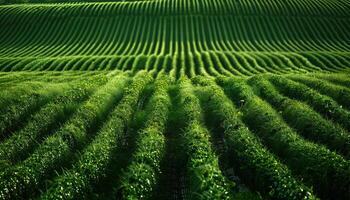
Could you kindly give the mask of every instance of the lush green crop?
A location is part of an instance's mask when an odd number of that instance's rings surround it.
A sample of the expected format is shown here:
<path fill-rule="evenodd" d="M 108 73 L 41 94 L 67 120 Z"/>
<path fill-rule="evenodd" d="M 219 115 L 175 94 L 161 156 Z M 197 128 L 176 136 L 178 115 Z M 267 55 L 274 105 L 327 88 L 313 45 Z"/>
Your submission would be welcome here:
<path fill-rule="evenodd" d="M 117 0 L 0 0 L 0 199 L 190 199 L 206 200 L 227 199 L 277 199 L 284 200 L 327 199 L 350 200 L 350 3 L 346 0 Z"/>
<path fill-rule="evenodd" d="M 224 0 L 206 0 L 202 2 L 191 0 L 155 0 L 151 1 L 135 1 L 99 3 L 31 4 L 0 6 L 0 25 L 5 28 L 0 31 L 0 71 L 73 71 L 112 70 L 117 69 L 135 73 L 143 68 L 155 74 L 163 72 L 177 78 L 184 76 L 192 77 L 196 75 L 225 76 L 235 75 L 246 76 L 268 72 L 278 74 L 314 72 L 318 71 L 335 72 L 346 70 L 350 63 L 350 47 L 347 34 L 350 30 L 349 23 L 349 5 L 343 1 L 324 0 L 315 2 L 310 0 L 294 0 L 290 2 L 278 1 L 271 2 L 247 0 L 232 1 Z"/>

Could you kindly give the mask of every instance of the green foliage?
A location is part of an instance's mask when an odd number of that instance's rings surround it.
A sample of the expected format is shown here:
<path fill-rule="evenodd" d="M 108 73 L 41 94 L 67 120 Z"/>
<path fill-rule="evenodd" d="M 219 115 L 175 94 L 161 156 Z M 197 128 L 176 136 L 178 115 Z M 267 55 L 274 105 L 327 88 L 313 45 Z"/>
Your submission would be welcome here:
<path fill-rule="evenodd" d="M 16 91 L 17 87 L 10 88 L 10 90 L 6 90 L 2 93 L 1 98 L 1 106 L 0 113 L 1 111 L 0 124 L 0 137 L 4 138 L 10 135 L 10 133 L 23 124 L 26 116 L 32 114 L 34 111 L 53 99 L 60 93 L 69 88 L 69 85 L 65 84 L 53 85 L 42 86 L 42 84 L 27 84 L 30 86 L 25 90 L 21 89 L 21 90 L 17 92 L 11 93 L 10 91 L 14 90 Z"/>
<path fill-rule="evenodd" d="M 213 150 L 210 143 L 209 131 L 202 125 L 202 115 L 199 100 L 194 94 L 193 87 L 188 79 L 181 79 L 179 85 L 180 89 L 179 96 L 179 100 L 183 115 L 183 119 L 185 123 L 185 129 L 181 136 L 183 143 L 183 147 L 188 157 L 187 169 L 188 176 L 191 181 L 189 185 L 190 192 L 189 197 L 191 199 L 232 199 L 232 195 L 230 193 L 230 188 L 235 184 L 229 182 L 222 174 L 218 163 L 218 159 Z"/>
<path fill-rule="evenodd" d="M 267 195 L 274 199 L 315 199 L 310 189 L 294 178 L 288 168 L 284 165 L 260 143 L 259 139 L 253 134 L 249 130 L 240 119 L 241 113 L 234 108 L 231 101 L 226 97 L 221 89 L 213 82 L 204 78 L 199 78 L 194 80 L 201 85 L 205 85 L 205 87 L 198 90 L 204 90 L 202 98 L 214 119 L 213 125 L 217 126 L 220 125 L 224 132 L 224 136 L 229 153 L 241 167 L 239 169 L 240 173 L 244 175 L 245 179 L 251 182 L 251 184 L 258 188 Z"/>
<path fill-rule="evenodd" d="M 86 99 L 91 92 L 91 87 L 90 89 L 81 85 L 77 84 L 77 86 L 74 86 L 55 98 L 49 103 L 39 110 L 33 117 L 28 120 L 29 122 L 22 129 L 17 132 L 13 133 L 10 138 L 7 139 L 0 144 L 0 160 L 7 160 L 13 162 L 23 159 L 37 144 L 45 134 L 49 133 L 58 125 L 65 121 L 70 115 L 78 106 L 81 101 Z"/>
<path fill-rule="evenodd" d="M 299 76 L 290 76 L 290 78 L 297 81 L 305 84 L 308 86 L 313 88 L 318 91 L 322 94 L 332 97 L 335 100 L 341 105 L 348 109 L 350 109 L 350 100 L 349 102 L 350 96 L 350 89 L 349 89 L 345 87 L 335 85 L 324 81 L 320 81 L 317 79 L 311 77 Z"/>
<path fill-rule="evenodd" d="M 323 114 L 327 118 L 329 118 L 336 122 L 340 124 L 348 130 L 350 130 L 350 112 L 346 110 L 335 101 L 331 98 L 325 95 L 321 94 L 314 90 L 304 85 L 290 80 L 284 77 L 280 76 L 268 76 L 269 80 L 273 83 L 280 92 L 285 95 L 296 100 L 303 101 L 307 102 L 310 107 Z"/>
<path fill-rule="evenodd" d="M 349 55 L 350 47 L 347 35 L 349 31 L 348 21 L 349 15 L 347 2 L 323 0 L 315 1 L 308 0 L 288 2 L 281 0 L 272 2 L 248 0 L 233 1 L 223 0 L 205 0 L 200 2 L 191 0 L 155 0 L 145 1 L 133 0 L 85 3 L 87 0 L 68 1 L 64 0 L 4 0 L 8 3 L 19 3 L 26 2 L 30 4 L 0 6 L 0 26 L 5 28 L 0 31 L 0 71 L 108 71 L 116 69 L 135 73 L 140 70 L 147 70 L 155 76 L 162 71 L 177 79 L 184 76 L 191 77 L 198 75 L 221 76 L 248 76 L 267 72 L 279 74 L 318 72 L 341 72 L 349 68 Z"/>
<path fill-rule="evenodd" d="M 132 83 L 123 89 L 130 81 L 121 73 L 103 73 L 99 72 L 88 78 L 78 73 L 45 73 L 31 74 L 29 78 L 22 75 L 0 75 L 0 85 L 12 82 L 12 86 L 6 88 L 1 100 L 14 108 L 19 107 L 36 92 L 44 96 L 54 91 L 54 95 L 45 104 L 34 110 L 25 123 L 1 142 L 0 187 L 1 198 L 6 199 L 36 197 L 42 190 L 41 199 L 81 199 L 93 197 L 96 190 L 96 183 L 107 181 L 112 159 L 118 152 L 125 138 L 129 124 L 145 124 L 143 128 L 136 134 L 135 148 L 131 153 L 130 162 L 117 177 L 114 196 L 126 199 L 151 199 L 159 186 L 162 169 L 167 142 L 164 132 L 167 126 L 169 116 L 176 117 L 170 121 L 178 123 L 180 127 L 177 137 L 186 158 L 186 176 L 189 180 L 185 185 L 189 192 L 187 196 L 193 199 L 216 199 L 245 198 L 260 198 L 252 192 L 241 191 L 241 183 L 246 184 L 250 190 L 258 191 L 263 198 L 286 199 L 315 199 L 313 188 L 319 197 L 327 197 L 331 194 L 340 199 L 347 198 L 349 162 L 337 153 L 347 156 L 348 141 L 348 132 L 333 122 L 341 122 L 347 112 L 331 99 L 304 85 L 279 76 L 271 75 L 259 76 L 248 79 L 249 87 L 244 78 L 237 79 L 197 77 L 191 80 L 184 78 L 173 84 L 167 75 L 158 75 L 155 82 L 150 84 L 153 73 L 139 72 L 131 79 Z M 227 178 L 219 161 L 221 157 L 228 160 L 240 180 Z M 222 134 L 225 150 L 229 156 L 224 158 L 213 143 L 213 138 Z M 145 109 L 134 118 L 134 113 L 137 106 L 143 107 L 143 102 L 147 102 Z M 142 91 L 154 91 L 148 102 Z M 170 97 L 168 93 L 170 87 L 179 89 Z M 274 106 L 273 108 L 259 98 L 256 94 L 265 99 Z M 30 90 L 19 89 L 28 82 Z M 335 109 L 330 115 L 324 107 Z M 203 120 L 203 110 L 207 116 L 208 122 Z M 42 84 L 49 80 L 51 84 L 45 87 Z M 227 98 L 222 90 L 223 89 L 233 101 Z M 318 142 L 313 143 L 304 139 L 305 138 Z M 2 112 L 7 113 L 5 105 Z M 16 94 L 23 97 L 16 99 Z M 63 173 L 58 169 L 64 168 Z"/>
<path fill-rule="evenodd" d="M 258 94 L 263 97 L 266 101 L 270 103 L 278 110 L 280 115 L 294 128 L 298 130 L 304 137 L 326 145 L 331 149 L 341 153 L 348 159 L 350 155 L 350 135 L 345 130 L 340 127 L 335 125 L 331 122 L 322 118 L 321 116 L 306 105 L 302 103 L 285 97 L 279 94 L 277 90 L 265 79 L 261 75 L 253 78 L 248 81 L 257 91 L 257 95 Z"/>
<path fill-rule="evenodd" d="M 243 82 L 238 82 L 232 79 L 224 82 L 224 88 L 228 95 L 236 102 L 244 99 L 245 102 L 241 109 L 245 123 L 259 135 L 271 150 L 284 160 L 293 172 L 301 175 L 309 185 L 313 185 L 315 189 L 321 197 L 330 195 L 339 198 L 348 198 L 347 192 L 350 185 L 350 181 L 348 178 L 350 175 L 350 162 L 339 155 L 329 150 L 323 146 L 307 141 L 302 138 L 282 120 L 278 113 L 265 102 L 255 95 L 251 89 Z M 330 183 L 336 187 L 331 186 Z"/>
<path fill-rule="evenodd" d="M 350 69 L 350 12 L 350 3 L 346 0 L 276 0 L 272 1 L 240 0 L 98 0 L 0 0 L 0 199 L 151 199 L 155 198 L 166 199 L 294 199 L 349 199 L 350 189 Z"/>
<path fill-rule="evenodd" d="M 41 181 L 52 173 L 52 171 L 65 163 L 72 156 L 71 154 L 86 143 L 88 139 L 88 130 L 93 129 L 98 121 L 122 95 L 123 91 L 122 87 L 126 81 L 122 76 L 118 77 L 109 82 L 94 93 L 89 100 L 84 103 L 77 111 L 70 120 L 65 123 L 57 132 L 51 135 L 24 161 L 12 167 L 8 168 L 4 171 L 0 173 L 0 194 L 1 198 L 6 199 L 20 198 L 36 191 L 40 185 Z M 15 177 L 11 177 L 11 174 L 16 174 Z M 11 178 L 6 178 L 10 176 Z"/>
<path fill-rule="evenodd" d="M 131 86 L 125 90 L 123 99 L 111 114 L 107 123 L 102 128 L 93 142 L 83 150 L 83 152 L 77 164 L 73 166 L 73 168 L 55 179 L 51 187 L 41 197 L 41 199 L 78 199 L 87 198 L 87 194 L 89 193 L 91 183 L 100 180 L 106 176 L 108 164 L 111 160 L 111 158 L 120 144 L 125 133 L 125 129 L 128 125 L 133 115 L 133 109 L 137 103 L 140 95 L 143 89 L 151 79 L 151 78 L 143 74 L 139 77 L 137 76 Z"/>
<path fill-rule="evenodd" d="M 164 75 L 155 80 L 155 91 L 148 105 L 147 104 L 148 115 L 145 128 L 140 131 L 136 141 L 136 149 L 132 157 L 131 163 L 124 172 L 121 179 L 121 191 L 123 199 L 149 199 L 152 195 L 158 180 L 158 177 L 160 173 L 160 163 L 165 152 L 165 138 L 163 134 L 166 127 L 167 120 L 171 103 L 168 93 L 169 82 Z"/>

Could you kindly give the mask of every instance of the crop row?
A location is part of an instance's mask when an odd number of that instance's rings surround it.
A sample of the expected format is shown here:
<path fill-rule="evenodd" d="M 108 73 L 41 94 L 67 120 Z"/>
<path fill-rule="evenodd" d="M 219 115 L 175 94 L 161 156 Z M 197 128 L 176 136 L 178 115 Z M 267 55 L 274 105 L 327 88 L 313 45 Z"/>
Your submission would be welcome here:
<path fill-rule="evenodd" d="M 184 53 L 171 55 L 159 55 L 147 56 L 143 55 L 131 56 L 93 56 L 44 59 L 24 59 L 20 58 L 12 59 L 0 59 L 0 71 L 49 71 L 53 73 L 59 71 L 63 71 L 77 74 L 71 78 L 77 77 L 79 71 L 100 71 L 96 74 L 105 73 L 113 70 L 128 71 L 134 74 L 141 70 L 145 70 L 151 72 L 155 77 L 159 74 L 165 73 L 177 78 L 185 76 L 189 77 L 193 77 L 197 75 L 212 76 L 249 76 L 257 74 L 265 73 L 284 74 L 293 72 L 297 73 L 314 72 L 336 72 L 346 70 L 350 64 L 350 57 L 346 54 L 332 53 L 328 54 L 322 53 L 305 53 L 301 54 L 293 53 L 279 53 L 243 52 L 239 53 L 235 52 L 231 52 L 209 51 L 211 52 L 193 53 L 186 54 Z M 88 75 L 80 74 L 81 78 Z M 88 76 L 94 75 L 90 72 Z M 345 85 L 350 83 L 344 82 Z M 333 62 L 338 60 L 338 63 Z M 13 81 L 16 79 L 9 79 Z"/>
<path fill-rule="evenodd" d="M 338 198 L 345 198 L 349 196 L 348 191 L 350 183 L 349 177 L 350 173 L 350 162 L 340 155 L 330 150 L 323 146 L 304 139 L 300 134 L 286 124 L 279 113 L 259 97 L 255 95 L 252 89 L 243 82 L 232 80 L 221 80 L 220 83 L 224 88 L 229 96 L 236 102 L 244 102 L 241 109 L 243 113 L 243 119 L 248 126 L 257 133 L 270 149 L 284 161 L 296 173 L 301 175 L 308 184 L 312 184 L 318 193 L 324 196 L 328 194 Z M 312 119 L 311 115 L 308 120 Z M 335 184 L 336 187 L 330 186 Z"/>
<path fill-rule="evenodd" d="M 165 188 L 163 192 L 172 192 L 164 183 L 165 164 L 179 160 L 172 160 L 166 156 L 177 152 L 171 152 L 169 131 L 177 140 L 172 144 L 183 152 L 183 164 L 173 170 L 175 174 L 182 170 L 187 180 L 182 185 L 187 198 L 196 199 L 249 199 L 254 198 L 291 199 L 348 199 L 350 182 L 349 141 L 349 110 L 341 99 L 333 95 L 337 90 L 342 91 L 341 83 L 345 83 L 350 80 L 342 75 L 316 74 L 295 77 L 291 75 L 260 75 L 245 79 L 219 77 L 215 78 L 197 76 L 191 79 L 183 78 L 176 80 L 163 75 L 153 78 L 151 73 L 141 71 L 132 78 L 121 72 L 115 74 L 97 73 L 85 82 L 78 78 L 79 74 L 47 73 L 38 72 L 33 74 L 33 82 L 27 79 L 18 82 L 12 87 L 7 88 L 0 99 L 8 105 L 0 110 L 6 115 L 13 116 L 7 107 L 18 111 L 31 98 L 45 99 L 45 103 L 36 106 L 30 111 L 21 111 L 25 121 L 15 130 L 6 133 L 0 142 L 0 199 L 38 198 L 43 199 L 87 199 L 95 197 L 103 197 L 105 191 L 109 191 L 109 195 L 123 199 L 149 199 L 158 195 L 159 188 Z M 0 74 L 0 87 L 8 81 L 20 77 L 10 74 Z M 130 154 L 128 158 L 120 159 L 119 155 L 126 155 L 123 149 L 125 145 L 129 148 Z M 311 83 L 315 79 L 327 86 L 319 87 Z M 17 90 L 25 83 L 33 88 L 27 90 Z M 57 80 L 48 85 L 41 85 L 48 79 Z M 13 90 L 21 98 L 16 98 L 9 92 Z M 10 130 L 11 124 L 4 124 L 4 130 Z M 322 94 L 325 89 L 333 91 L 326 94 Z M 63 88 L 52 93 L 54 87 Z M 136 125 L 140 128 L 134 129 L 130 127 Z M 106 186 L 101 190 L 101 184 Z"/>
<path fill-rule="evenodd" d="M 350 41 L 347 35 L 350 29 L 347 10 L 350 6 L 344 1 L 291 1 L 257 2 L 249 0 L 235 1 L 222 0 L 208 1 L 155 1 L 136 1 L 105 3 L 76 3 L 0 6 L 0 27 L 7 27 L 0 30 L 0 71 L 71 71 L 118 70 L 136 72 L 144 69 L 151 72 L 154 76 L 163 72 L 177 78 L 184 76 L 192 77 L 196 75 L 225 76 L 248 76 L 267 72 L 281 74 L 296 72 L 300 73 L 321 71 L 336 72 L 348 69 L 350 65 Z"/>
<path fill-rule="evenodd" d="M 239 165 L 244 167 L 235 166 L 235 168 L 244 180 L 253 187 L 259 188 L 264 193 L 274 199 L 311 199 L 315 198 L 312 193 L 311 189 L 303 185 L 300 181 L 293 178 L 291 173 L 287 167 L 283 164 L 260 143 L 259 139 L 254 135 L 242 121 L 239 112 L 225 95 L 221 88 L 210 80 L 204 78 L 196 81 L 198 85 L 203 86 L 198 89 L 201 91 L 200 95 L 209 111 L 208 113 L 212 126 L 219 128 L 219 132 L 224 131 L 223 137 L 226 142 L 228 154 L 230 155 L 229 159 L 232 159 L 234 165 Z"/>
<path fill-rule="evenodd" d="M 120 98 L 123 93 L 123 86 L 126 82 L 125 78 L 117 76 L 114 80 L 109 81 L 107 85 L 103 86 L 94 93 L 89 100 L 85 102 L 63 126 L 44 140 L 35 150 L 32 154 L 23 161 L 6 169 L 0 173 L 1 184 L 0 193 L 1 198 L 19 198 L 28 194 L 29 193 L 35 193 L 35 190 L 42 182 L 48 176 L 61 165 L 64 165 L 71 158 L 73 153 L 78 149 L 82 148 L 88 141 L 92 130 L 97 128 L 99 121 L 108 113 L 111 108 Z"/>
<path fill-rule="evenodd" d="M 289 1 L 277 0 L 272 2 L 248 0 L 239 0 L 235 1 L 223 0 L 207 0 L 203 1 L 187 0 L 149 0 L 151 1 L 143 0 L 136 1 L 132 0 L 123 1 L 119 0 L 76 0 L 72 1 L 62 0 L 26 0 L 1 0 L 0 4 L 29 3 L 40 3 L 39 5 L 35 4 L 26 4 L 26 6 L 38 7 L 43 10 L 46 9 L 55 10 L 55 7 L 62 7 L 71 9 L 88 8 L 83 14 L 91 14 L 91 9 L 89 13 L 89 5 L 83 2 L 98 2 L 103 1 L 103 3 L 94 3 L 94 10 L 104 11 L 106 16 L 114 14 L 116 11 L 121 14 L 126 14 L 130 13 L 151 15 L 156 14 L 186 14 L 190 13 L 199 14 L 207 13 L 214 14 L 222 14 L 233 13 L 245 15 L 255 15 L 259 14 L 264 15 L 285 15 L 292 16 L 297 15 L 326 16 L 348 16 L 347 10 L 350 5 L 346 0 L 341 0 L 337 1 L 333 0 L 321 0 L 316 2 L 311 0 L 297 0 Z M 25 12 L 32 12 L 22 8 L 25 6 L 19 7 Z M 6 8 L 11 8 L 19 5 L 15 5 L 13 6 L 6 6 Z M 62 13 L 69 14 L 69 10 L 66 10 Z M 62 4 L 53 4 L 58 2 Z M 41 6 L 45 4 L 45 8 Z"/>
<path fill-rule="evenodd" d="M 54 180 L 51 187 L 41 197 L 41 199 L 78 199 L 87 198 L 86 194 L 90 191 L 89 186 L 93 183 L 103 178 L 109 168 L 107 168 L 113 154 L 117 149 L 124 136 L 126 128 L 131 120 L 140 95 L 143 89 L 151 79 L 151 78 L 144 75 L 136 76 L 134 81 L 128 89 L 123 93 L 124 97 L 110 115 L 110 117 L 101 129 L 95 139 L 82 152 L 82 154 L 76 164 L 68 171 Z"/>
<path fill-rule="evenodd" d="M 89 17 L 73 16 L 60 17 L 48 12 L 38 13 L 34 16 L 29 16 L 19 13 L 12 15 L 4 16 L 4 19 L 0 19 L 0 25 L 8 28 L 0 30 L 1 58 L 23 57 L 37 57 L 46 58 L 72 56 L 103 56 L 160 55 L 203 52 L 212 51 L 219 51 L 230 52 L 234 51 L 283 52 L 349 52 L 350 44 L 347 35 L 350 27 L 348 19 L 338 18 L 299 17 L 274 16 L 237 16 L 233 15 L 213 16 L 208 15 L 160 16 L 153 17 L 135 16 L 133 14 L 103 18 L 98 15 Z M 24 58 L 23 63 L 31 61 Z"/>

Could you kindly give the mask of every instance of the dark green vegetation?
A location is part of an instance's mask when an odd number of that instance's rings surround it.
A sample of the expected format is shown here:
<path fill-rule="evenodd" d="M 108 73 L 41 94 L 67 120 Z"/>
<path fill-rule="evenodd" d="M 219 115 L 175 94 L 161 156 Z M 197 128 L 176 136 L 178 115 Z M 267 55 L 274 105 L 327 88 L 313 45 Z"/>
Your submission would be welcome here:
<path fill-rule="evenodd" d="M 0 170 L 0 194 L 2 199 L 14 199 L 33 197 L 44 199 L 122 198 L 127 199 L 154 198 L 164 198 L 183 190 L 186 199 L 257 199 L 261 198 L 286 199 L 349 199 L 350 163 L 349 159 L 350 137 L 348 125 L 349 111 L 339 99 L 322 94 L 322 90 L 310 87 L 300 82 L 311 80 L 322 82 L 335 92 L 344 86 L 315 77 L 332 77 L 324 74 L 299 76 L 296 82 L 294 76 L 260 75 L 246 79 L 238 78 L 220 78 L 212 79 L 202 76 L 192 78 L 170 79 L 165 74 L 154 78 L 147 72 L 141 71 L 134 76 L 116 71 L 107 73 L 85 72 L 91 77 L 82 79 L 81 72 L 49 72 L 15 73 L 1 73 L 0 86 L 4 88 L 1 96 L 2 128 L 0 148 L 1 163 Z M 180 167 L 174 169 L 179 174 L 170 185 L 162 176 L 170 170 L 165 163 L 178 162 L 165 157 L 171 153 L 167 145 L 175 145 L 184 159 Z M 350 78 L 335 73 L 331 80 L 335 82 L 347 82 Z M 162 194 L 155 193 L 163 187 L 169 187 Z M 24 85 L 35 90 L 19 90 Z M 310 93 L 314 97 L 303 100 Z M 31 103 L 30 98 L 41 99 Z M 302 95 L 293 90 L 304 91 Z M 173 185 L 182 185 L 180 190 Z M 13 116 L 7 124 L 8 116 Z M 11 81 L 11 87 L 5 87 Z M 173 137 L 179 138 L 172 142 Z"/>
<path fill-rule="evenodd" d="M 149 71 L 154 75 L 163 72 L 177 78 L 184 76 L 192 77 L 196 75 L 214 76 L 223 75 L 247 76 L 268 72 L 278 74 L 314 72 L 335 72 L 347 70 L 350 64 L 350 43 L 348 35 L 350 31 L 350 6 L 347 1 L 329 0 L 312 1 L 308 0 L 279 1 L 229 0 L 207 0 L 203 1 L 185 0 L 153 0 L 149 1 L 137 1 L 94 3 L 30 4 L 0 6 L 0 70 L 4 72 L 13 71 L 77 71 L 112 70 L 117 69 L 134 73 L 142 69 Z"/>
<path fill-rule="evenodd" d="M 76 2 L 33 0 L 0 0 L 0 199 L 229 199 L 279 199 L 283 200 L 314 199 L 350 199 L 350 38 L 350 2 L 343 0 L 276 0 L 272 1 L 254 0 L 154 0 L 94 2 L 80 1 Z"/>

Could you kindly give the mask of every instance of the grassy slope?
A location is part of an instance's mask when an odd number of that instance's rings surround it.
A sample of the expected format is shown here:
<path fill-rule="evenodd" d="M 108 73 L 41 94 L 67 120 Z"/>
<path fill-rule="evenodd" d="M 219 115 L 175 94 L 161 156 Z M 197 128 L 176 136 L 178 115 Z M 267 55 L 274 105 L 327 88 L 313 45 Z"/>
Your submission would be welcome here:
<path fill-rule="evenodd" d="M 0 30 L 0 71 L 26 71 L 109 70 L 118 69 L 135 73 L 143 68 L 155 74 L 163 71 L 177 78 L 181 76 L 209 75 L 214 76 L 222 75 L 247 76 L 268 72 L 278 74 L 316 72 L 338 72 L 348 69 L 350 62 L 350 42 L 347 36 L 349 29 L 349 5 L 338 1 L 324 1 L 316 3 L 312 1 L 293 1 L 289 3 L 278 1 L 271 3 L 264 1 L 233 1 L 220 0 L 199 2 L 195 1 L 145 1 L 94 3 L 54 4 L 31 4 L 0 6 L 0 25 L 8 28 Z"/>
<path fill-rule="evenodd" d="M 99 3 L 86 3 L 80 2 L 56 4 L 49 3 L 4 5 L 0 7 L 0 28 L 0 48 L 0 199 L 40 198 L 45 199 L 153 199 L 262 199 L 349 199 L 350 189 L 350 107 L 348 99 L 350 95 L 350 41 L 347 36 L 350 28 L 349 14 L 350 4 L 346 1 L 324 0 L 264 1 L 242 0 L 237 1 L 221 0 L 191 1 L 185 0 L 154 0 Z"/>

